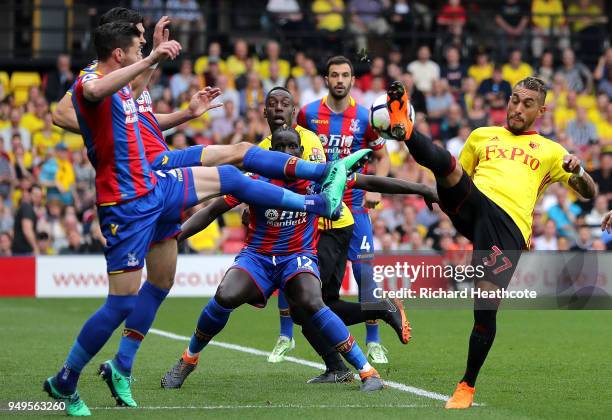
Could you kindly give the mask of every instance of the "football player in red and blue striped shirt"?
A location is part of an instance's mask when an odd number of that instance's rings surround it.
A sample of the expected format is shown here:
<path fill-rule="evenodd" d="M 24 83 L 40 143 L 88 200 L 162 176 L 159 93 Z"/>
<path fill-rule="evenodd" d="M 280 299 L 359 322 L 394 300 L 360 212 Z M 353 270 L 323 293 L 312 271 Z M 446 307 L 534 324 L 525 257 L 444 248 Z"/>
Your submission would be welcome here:
<path fill-rule="evenodd" d="M 385 147 L 385 141 L 375 131 L 370 123 L 368 109 L 358 104 L 349 94 L 355 81 L 352 63 L 346 57 L 334 56 L 327 61 L 325 78 L 328 88 L 328 95 L 303 107 L 299 113 L 297 120 L 298 124 L 318 134 L 329 162 L 334 161 L 362 149 L 367 148 L 374 150 L 373 155 L 376 164 L 375 171 L 376 176 L 388 176 L 390 165 L 389 157 Z M 372 227 L 367 208 L 374 208 L 381 200 L 381 193 L 365 191 L 349 187 L 345 192 L 344 201 L 351 211 L 355 222 L 349 249 L 348 258 L 352 263 L 353 273 L 359 287 L 360 301 L 373 301 L 373 291 L 375 287 L 372 264 L 373 255 L 373 246 Z M 366 341 L 370 360 L 375 363 L 388 363 L 385 350 L 380 343 L 378 324 L 375 320 L 366 322 Z M 363 167 L 360 173 L 367 173 L 367 167 Z"/>
<path fill-rule="evenodd" d="M 283 290 L 292 307 L 304 312 L 328 342 L 335 347 L 360 374 L 363 392 L 382 389 L 383 385 L 377 372 L 367 361 L 365 356 L 343 322 L 322 300 L 321 283 L 316 252 L 318 236 L 318 215 L 284 210 L 267 206 L 251 206 L 247 240 L 245 245 L 224 277 L 214 297 L 202 311 L 189 346 L 178 361 L 162 378 L 162 386 L 168 388 L 180 388 L 189 374 L 195 369 L 200 353 L 213 337 L 224 328 L 232 311 L 243 304 L 248 303 L 262 307 L 275 290 Z M 217 200 L 190 219 L 184 226 L 182 236 L 188 237 L 210 223 L 220 214 L 240 204 L 241 200 L 227 196 Z M 303 151 L 299 133 L 293 128 L 281 127 L 272 134 L 272 150 L 281 151 L 301 158 Z M 295 182 L 266 180 L 299 193 L 308 193 L 315 187 L 311 181 L 300 180 Z"/>

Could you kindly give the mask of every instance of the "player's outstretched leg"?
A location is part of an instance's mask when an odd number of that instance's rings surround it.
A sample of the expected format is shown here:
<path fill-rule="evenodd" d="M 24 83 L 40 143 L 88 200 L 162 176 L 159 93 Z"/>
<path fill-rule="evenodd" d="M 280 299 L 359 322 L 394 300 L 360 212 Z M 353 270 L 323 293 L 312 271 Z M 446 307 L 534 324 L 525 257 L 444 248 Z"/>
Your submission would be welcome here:
<path fill-rule="evenodd" d="M 195 331 L 191 338 L 189 345 L 177 362 L 168 370 L 161 380 L 161 388 L 180 388 L 190 373 L 194 371 L 198 363 L 200 354 L 212 339 L 216 335 L 225 327 L 232 311 L 244 303 L 253 302 L 261 298 L 261 294 L 246 272 L 238 269 L 230 269 L 225 275 L 214 296 L 203 309 L 198 320 Z"/>
<path fill-rule="evenodd" d="M 297 307 L 305 311 L 309 314 L 314 325 L 318 328 L 325 339 L 336 348 L 339 353 L 358 371 L 362 382 L 361 391 L 373 391 L 382 389 L 384 385 L 377 371 L 367 361 L 366 357 L 344 323 L 323 303 L 319 281 L 313 274 L 301 273 L 294 276 L 285 286 L 286 295 L 292 307 Z"/>
<path fill-rule="evenodd" d="M 229 194 L 243 202 L 258 206 L 266 206 L 270 208 L 279 208 L 314 213 L 336 221 L 340 216 L 342 198 L 346 184 L 346 169 L 342 166 L 334 166 L 329 178 L 322 186 L 321 193 L 313 195 L 301 195 L 266 182 L 260 181 L 246 176 L 233 166 L 226 165 L 215 168 L 208 168 L 198 167 L 190 169 L 193 175 L 196 199 L 186 207 L 194 205 L 197 200 L 205 200 L 223 194 Z"/>
<path fill-rule="evenodd" d="M 290 351 L 295 348 L 295 341 L 293 338 L 293 323 L 288 303 L 282 291 L 278 291 L 278 303 L 280 326 L 280 333 L 276 343 L 272 351 L 268 357 L 267 361 L 271 363 L 278 363 L 284 361 L 286 354 Z"/>
<path fill-rule="evenodd" d="M 407 93 L 402 83 L 398 81 L 394 81 L 389 87 L 387 91 L 387 107 L 390 118 L 390 130 L 393 137 L 397 140 L 406 140 L 410 138 L 413 130 L 413 122 L 408 118 L 409 101 Z"/>

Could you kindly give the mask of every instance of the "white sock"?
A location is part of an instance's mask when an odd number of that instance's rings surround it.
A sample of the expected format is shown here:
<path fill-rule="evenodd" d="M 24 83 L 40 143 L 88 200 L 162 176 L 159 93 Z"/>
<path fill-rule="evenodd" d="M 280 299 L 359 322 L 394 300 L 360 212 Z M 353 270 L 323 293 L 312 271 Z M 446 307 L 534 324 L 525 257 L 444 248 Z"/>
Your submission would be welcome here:
<path fill-rule="evenodd" d="M 364 373 L 369 371 L 373 368 L 372 367 L 367 361 L 366 364 L 360 369 L 359 370 L 360 373 Z"/>

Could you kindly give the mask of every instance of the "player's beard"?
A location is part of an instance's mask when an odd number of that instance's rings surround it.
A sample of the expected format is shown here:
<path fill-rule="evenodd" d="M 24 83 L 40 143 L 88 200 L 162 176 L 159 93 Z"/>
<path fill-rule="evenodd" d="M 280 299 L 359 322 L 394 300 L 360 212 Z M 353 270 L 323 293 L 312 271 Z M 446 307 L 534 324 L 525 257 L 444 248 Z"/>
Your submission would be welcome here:
<path fill-rule="evenodd" d="M 522 118 L 522 122 L 517 121 L 515 120 L 511 120 L 510 116 L 507 116 L 506 122 L 506 126 L 507 126 L 509 131 L 516 135 L 517 135 L 526 131 L 532 125 L 533 121 L 529 121 L 524 118 Z"/>
<path fill-rule="evenodd" d="M 337 94 L 335 89 L 329 89 L 329 93 L 334 99 L 338 101 L 342 100 L 348 96 L 352 87 L 352 85 L 348 85 L 344 90 L 345 91 L 341 94 Z"/>

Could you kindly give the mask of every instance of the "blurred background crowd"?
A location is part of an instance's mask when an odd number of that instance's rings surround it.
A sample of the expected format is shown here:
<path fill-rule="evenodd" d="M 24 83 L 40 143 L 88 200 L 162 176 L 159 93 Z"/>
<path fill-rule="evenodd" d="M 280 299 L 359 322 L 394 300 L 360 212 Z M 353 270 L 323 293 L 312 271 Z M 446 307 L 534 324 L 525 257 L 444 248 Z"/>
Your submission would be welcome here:
<path fill-rule="evenodd" d="M 511 86 L 526 76 L 535 75 L 548 83 L 547 112 L 538 125 L 539 132 L 579 156 L 600 187 L 596 200 L 586 203 L 558 184 L 550 187 L 536 208 L 531 247 L 537 250 L 603 250 L 612 248 L 612 239 L 597 228 L 612 202 L 612 51 L 609 38 L 609 5 L 602 1 L 521 0 L 424 2 L 404 0 L 289 0 L 249 1 L 143 0 L 108 2 L 41 2 L 15 2 L 0 14 L 10 18 L 0 49 L 7 54 L 0 71 L 0 255 L 33 254 L 75 254 L 103 252 L 104 241 L 96 218 L 93 169 L 87 159 L 81 137 L 54 127 L 50 113 L 92 56 L 89 32 L 97 16 L 113 6 L 133 7 L 143 14 L 149 38 L 156 20 L 167 13 L 173 21 L 172 35 L 185 46 L 179 62 L 162 65 L 155 73 L 149 87 L 156 114 L 186 108 L 190 97 L 205 85 L 221 87 L 223 106 L 163 134 L 172 148 L 179 149 L 195 144 L 231 144 L 241 141 L 257 143 L 270 133 L 262 112 L 265 95 L 274 86 L 287 86 L 300 107 L 328 94 L 321 70 L 328 56 L 342 52 L 355 63 L 356 79 L 351 95 L 366 108 L 397 78 L 407 86 L 417 115 L 415 127 L 458 156 L 471 130 L 484 125 L 503 125 Z M 379 208 L 371 212 L 376 251 L 436 251 L 469 250 L 471 245 L 455 231 L 449 220 L 437 207 L 432 213 L 418 197 L 385 196 Z M 181 246 L 182 252 L 238 252 L 245 234 L 238 208 L 225 216 Z M 391 140 L 386 143 L 392 162 L 391 176 L 434 185 L 431 173 L 415 163 L 403 145 Z M 64 22 L 61 30 L 44 33 L 45 12 Z"/>

